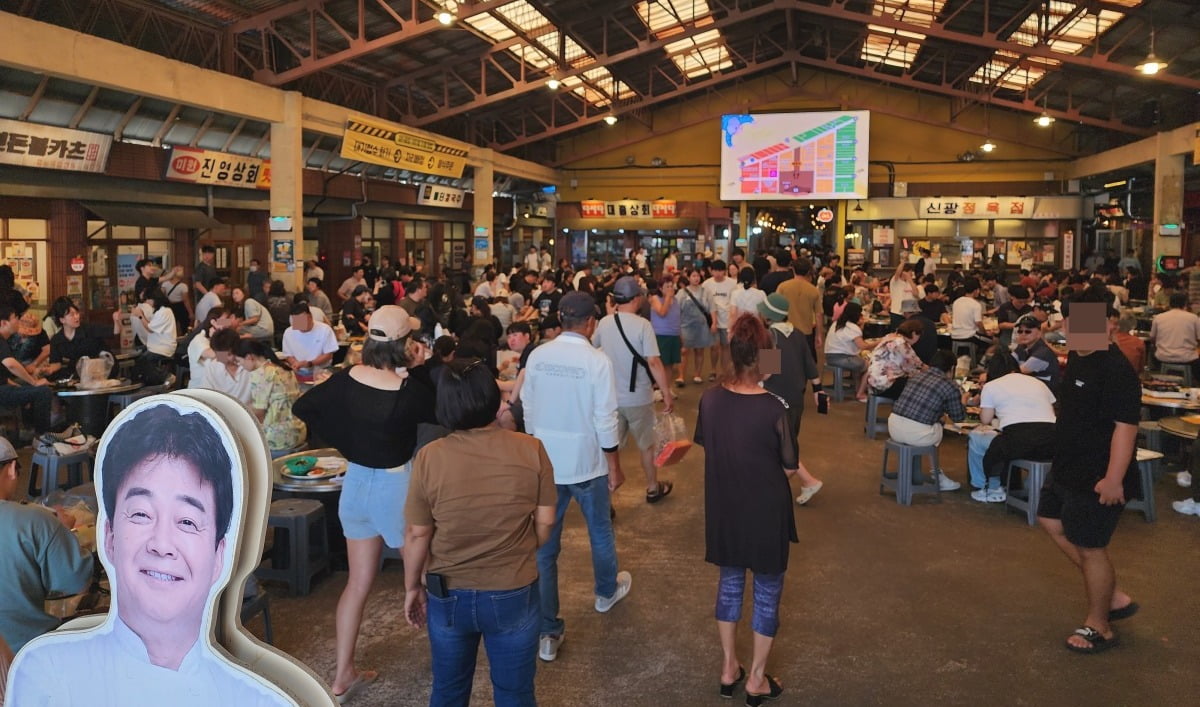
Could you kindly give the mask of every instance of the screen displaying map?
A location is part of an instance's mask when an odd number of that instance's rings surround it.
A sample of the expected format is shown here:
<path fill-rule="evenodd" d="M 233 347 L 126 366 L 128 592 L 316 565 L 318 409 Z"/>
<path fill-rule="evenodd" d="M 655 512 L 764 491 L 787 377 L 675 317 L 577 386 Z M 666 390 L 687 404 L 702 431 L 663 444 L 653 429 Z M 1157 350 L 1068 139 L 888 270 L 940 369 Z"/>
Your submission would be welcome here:
<path fill-rule="evenodd" d="M 722 140 L 720 198 L 727 201 L 758 200 L 867 198 L 869 111 L 848 111 L 844 112 L 821 112 L 726 115 L 722 117 Z"/>

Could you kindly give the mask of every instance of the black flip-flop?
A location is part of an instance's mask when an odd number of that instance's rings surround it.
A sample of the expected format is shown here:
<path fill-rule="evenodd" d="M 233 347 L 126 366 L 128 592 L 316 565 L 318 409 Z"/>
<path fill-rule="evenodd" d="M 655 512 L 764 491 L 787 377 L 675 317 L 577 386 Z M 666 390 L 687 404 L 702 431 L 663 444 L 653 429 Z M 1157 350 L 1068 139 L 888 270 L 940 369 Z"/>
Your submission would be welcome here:
<path fill-rule="evenodd" d="M 1089 626 L 1083 626 L 1075 631 L 1073 635 L 1078 635 L 1091 644 L 1090 647 L 1082 647 L 1071 644 L 1069 641 L 1065 642 L 1067 649 L 1077 653 L 1088 654 L 1097 654 L 1108 650 L 1116 646 L 1119 642 L 1118 636 L 1114 633 L 1111 638 L 1106 638 L 1097 630 Z"/>
<path fill-rule="evenodd" d="M 661 481 L 657 483 L 657 488 L 655 492 L 646 492 L 646 502 L 652 504 L 658 502 L 670 494 L 673 489 L 673 484 L 668 481 Z"/>
<path fill-rule="evenodd" d="M 1139 611 L 1140 607 L 1137 602 L 1132 601 L 1124 607 L 1110 610 L 1108 617 L 1109 621 L 1123 620 L 1133 616 Z"/>
<path fill-rule="evenodd" d="M 738 673 L 732 683 L 720 683 L 719 692 L 721 698 L 732 699 L 735 689 L 746 677 L 746 673 L 743 666 L 739 666 Z"/>
<path fill-rule="evenodd" d="M 777 699 L 783 694 L 783 688 L 770 674 L 763 674 L 770 688 L 768 693 L 753 694 L 747 691 L 747 699 L 746 703 L 748 707 L 757 707 L 764 702 Z"/>

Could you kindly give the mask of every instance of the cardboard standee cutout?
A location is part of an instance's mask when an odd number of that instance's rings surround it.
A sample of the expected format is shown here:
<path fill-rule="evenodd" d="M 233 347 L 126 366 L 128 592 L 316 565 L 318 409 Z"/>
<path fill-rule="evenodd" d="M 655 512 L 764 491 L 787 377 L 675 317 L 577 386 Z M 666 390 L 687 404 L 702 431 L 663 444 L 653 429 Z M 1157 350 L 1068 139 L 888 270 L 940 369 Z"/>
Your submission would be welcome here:
<path fill-rule="evenodd" d="M 8 704 L 31 707 L 85 704 L 90 706 L 145 705 L 178 707 L 222 704 L 264 706 L 331 705 L 334 698 L 311 672 L 284 654 L 247 638 L 236 609 L 230 621 L 229 605 L 239 608 L 250 556 L 260 557 L 271 483 L 264 441 L 253 418 L 234 401 L 214 392 L 209 396 L 161 395 L 139 401 L 122 412 L 104 434 L 97 454 L 99 556 L 110 578 L 112 605 L 107 617 L 76 622 L 30 641 L 17 656 L 8 679 Z"/>

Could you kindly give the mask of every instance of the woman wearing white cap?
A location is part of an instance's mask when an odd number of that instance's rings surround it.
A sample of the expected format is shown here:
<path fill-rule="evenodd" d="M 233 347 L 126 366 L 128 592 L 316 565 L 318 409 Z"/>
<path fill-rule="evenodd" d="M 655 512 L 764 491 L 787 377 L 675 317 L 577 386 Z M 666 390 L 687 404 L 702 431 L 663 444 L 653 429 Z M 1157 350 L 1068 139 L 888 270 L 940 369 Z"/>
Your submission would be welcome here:
<path fill-rule="evenodd" d="M 294 414 L 306 422 L 311 433 L 338 450 L 349 464 L 339 504 L 339 515 L 347 541 L 349 578 L 338 604 L 336 616 L 336 670 L 331 687 L 340 704 L 347 701 L 377 677 L 375 671 L 357 671 L 353 660 L 364 604 L 378 570 L 383 545 L 402 549 L 405 529 L 404 509 L 419 423 L 435 423 L 435 394 L 424 365 L 423 349 L 408 337 L 418 325 L 401 307 L 386 304 L 371 315 L 361 363 L 337 373 L 299 398 L 293 407 Z"/>

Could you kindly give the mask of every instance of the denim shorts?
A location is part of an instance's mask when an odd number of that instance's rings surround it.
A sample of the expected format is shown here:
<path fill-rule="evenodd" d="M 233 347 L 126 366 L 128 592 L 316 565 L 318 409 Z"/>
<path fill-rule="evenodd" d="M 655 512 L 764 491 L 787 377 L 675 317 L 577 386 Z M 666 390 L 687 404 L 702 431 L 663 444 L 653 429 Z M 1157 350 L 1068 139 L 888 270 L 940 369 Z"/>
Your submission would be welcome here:
<path fill-rule="evenodd" d="M 339 504 L 339 518 L 342 524 L 345 537 L 349 540 L 363 540 L 381 536 L 388 547 L 399 548 L 403 546 L 405 526 L 404 510 L 411 474 L 411 461 L 402 466 L 392 469 L 375 469 L 352 463 L 348 464 Z"/>

